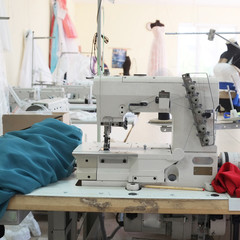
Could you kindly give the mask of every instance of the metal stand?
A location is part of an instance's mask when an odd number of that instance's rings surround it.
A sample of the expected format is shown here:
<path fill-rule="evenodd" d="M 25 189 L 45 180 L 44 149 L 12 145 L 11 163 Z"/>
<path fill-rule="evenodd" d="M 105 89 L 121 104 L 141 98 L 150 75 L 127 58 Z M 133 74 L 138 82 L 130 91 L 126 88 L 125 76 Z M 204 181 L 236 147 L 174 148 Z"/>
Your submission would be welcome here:
<path fill-rule="evenodd" d="M 212 29 L 210 29 L 209 32 L 169 32 L 164 34 L 169 35 L 203 35 L 201 34 L 206 35 L 208 35 L 208 39 L 209 41 L 213 41 L 215 35 L 216 35 L 221 38 L 223 39 L 237 48 L 240 49 L 240 46 L 235 44 L 235 43 L 232 42 L 220 35 L 225 34 L 240 34 L 240 32 L 216 32 L 216 30 Z"/>
<path fill-rule="evenodd" d="M 104 213 L 87 213 L 84 226 L 83 239 L 90 240 L 106 240 L 107 238 L 105 229 L 104 224 Z"/>
<path fill-rule="evenodd" d="M 31 85 L 33 86 L 34 74 L 34 68 L 33 70 L 34 66 L 34 40 L 41 39 L 46 39 L 48 40 L 55 39 L 55 37 L 34 37 L 34 31 L 32 31 L 32 81 Z"/>
<path fill-rule="evenodd" d="M 77 240 L 77 219 L 78 213 L 76 212 L 49 212 L 48 215 L 48 239 L 51 240 Z"/>
<path fill-rule="evenodd" d="M 232 218 L 233 231 L 232 238 L 234 240 L 239 240 L 239 227 L 240 219 L 240 215 L 233 215 Z"/>

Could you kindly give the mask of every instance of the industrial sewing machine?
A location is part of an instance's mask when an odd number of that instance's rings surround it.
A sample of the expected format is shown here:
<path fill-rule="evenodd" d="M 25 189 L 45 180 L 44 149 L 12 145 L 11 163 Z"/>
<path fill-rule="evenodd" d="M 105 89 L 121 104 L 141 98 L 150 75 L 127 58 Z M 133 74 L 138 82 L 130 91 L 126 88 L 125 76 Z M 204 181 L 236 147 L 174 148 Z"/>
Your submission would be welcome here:
<path fill-rule="evenodd" d="M 11 111 L 14 111 L 20 107 L 22 111 L 29 108 L 36 109 L 40 109 L 50 111 L 68 111 L 72 108 L 83 103 L 87 105 L 88 104 L 92 104 L 92 87 L 93 83 L 90 79 L 85 81 L 83 81 L 77 85 L 69 85 L 55 86 L 43 87 L 21 88 L 10 88 L 11 92 L 9 96 L 9 102 Z M 37 105 L 39 107 L 34 107 Z M 70 104 L 73 103 L 73 105 Z"/>
<path fill-rule="evenodd" d="M 217 172 L 218 163 L 217 148 L 214 144 L 215 140 L 214 122 L 215 114 L 215 109 L 218 105 L 218 82 L 214 79 L 199 78 L 199 77 L 192 78 L 188 73 L 180 77 L 102 77 L 94 79 L 93 93 L 96 97 L 97 101 L 97 111 L 98 123 L 104 126 L 104 143 L 84 143 L 76 148 L 73 153 L 77 161 L 77 178 L 81 180 L 83 185 L 126 186 L 130 190 L 135 190 L 140 188 L 141 184 L 152 184 L 209 188 L 211 182 Z M 111 143 L 110 138 L 111 128 L 116 126 L 127 128 L 127 118 L 124 117 L 127 112 L 139 113 L 144 112 L 156 112 L 156 118 L 152 122 L 159 125 L 163 131 L 172 131 L 172 142 L 168 144 L 149 146 L 143 146 L 136 143 Z M 169 127 L 169 116 L 172 123 Z"/>

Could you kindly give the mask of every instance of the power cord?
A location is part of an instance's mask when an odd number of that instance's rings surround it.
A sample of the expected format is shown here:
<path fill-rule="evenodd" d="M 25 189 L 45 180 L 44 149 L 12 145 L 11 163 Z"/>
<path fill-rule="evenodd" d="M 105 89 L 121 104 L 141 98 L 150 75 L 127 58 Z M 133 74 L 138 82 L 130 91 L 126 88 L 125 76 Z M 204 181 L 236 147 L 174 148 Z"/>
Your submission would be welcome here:
<path fill-rule="evenodd" d="M 92 44 L 90 59 L 90 69 L 92 74 L 95 75 L 96 75 L 96 73 L 94 69 L 95 64 L 97 60 L 97 48 L 98 50 L 97 41 L 98 35 L 96 32 L 93 37 Z M 109 38 L 103 35 L 101 35 L 101 37 L 103 40 L 106 45 L 109 41 Z"/>

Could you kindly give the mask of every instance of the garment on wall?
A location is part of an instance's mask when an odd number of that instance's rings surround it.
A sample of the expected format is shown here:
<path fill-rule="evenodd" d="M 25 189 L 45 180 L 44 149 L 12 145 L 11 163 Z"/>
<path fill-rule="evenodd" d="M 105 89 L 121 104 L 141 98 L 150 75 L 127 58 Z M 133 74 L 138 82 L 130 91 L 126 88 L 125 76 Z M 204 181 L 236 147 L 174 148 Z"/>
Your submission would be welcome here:
<path fill-rule="evenodd" d="M 6 20 L 0 20 L 0 50 L 5 50 L 9 51 L 11 48 L 11 41 L 9 31 L 8 25 L 8 21 Z M 0 16 L 6 16 L 5 6 L 4 5 L 4 1 L 2 0 L 0 0 Z"/>
<path fill-rule="evenodd" d="M 50 54 L 49 59 L 51 72 L 53 73 L 55 71 L 59 59 L 62 55 L 62 53 L 67 52 L 77 52 L 78 48 L 77 44 L 75 41 L 76 37 L 77 39 L 77 34 L 74 26 L 70 18 L 66 5 L 66 0 L 56 0 L 53 4 L 53 13 L 51 21 L 51 26 L 50 33 L 51 37 L 55 37 L 50 42 Z"/>
<path fill-rule="evenodd" d="M 0 134 L 1 136 L 3 132 L 2 125 L 2 115 L 6 113 L 9 113 L 9 93 L 7 77 L 6 72 L 5 61 L 4 56 L 2 51 L 0 51 Z"/>
<path fill-rule="evenodd" d="M 59 59 L 57 63 L 57 65 L 54 72 L 53 73 L 53 78 L 56 85 L 78 85 L 85 81 L 86 81 L 86 77 L 92 77 L 92 73 L 90 67 L 90 58 L 80 53 L 77 53 L 73 54 L 63 54 Z"/>
<path fill-rule="evenodd" d="M 10 38 L 8 26 L 6 20 L 0 20 L 0 135 L 2 135 L 2 115 L 9 112 L 9 94 L 7 77 L 5 60 L 4 55 L 4 51 L 9 51 L 10 49 Z M 6 16 L 4 4 L 4 0 L 0 0 L 0 16 Z"/>
<path fill-rule="evenodd" d="M 52 82 L 52 76 L 49 68 L 47 63 L 45 61 L 41 51 L 39 47 L 35 41 L 33 39 L 33 33 L 30 29 L 25 35 L 25 45 L 23 58 L 21 66 L 19 82 L 18 85 L 23 88 L 28 88 L 32 87 L 32 84 L 51 84 Z"/>
<path fill-rule="evenodd" d="M 148 67 L 148 75 L 151 76 L 162 76 L 167 75 L 166 59 L 165 46 L 164 36 L 165 34 L 165 26 L 158 20 L 154 23 L 148 23 L 147 25 L 147 29 L 152 32 L 154 37 L 152 43 L 149 60 Z"/>

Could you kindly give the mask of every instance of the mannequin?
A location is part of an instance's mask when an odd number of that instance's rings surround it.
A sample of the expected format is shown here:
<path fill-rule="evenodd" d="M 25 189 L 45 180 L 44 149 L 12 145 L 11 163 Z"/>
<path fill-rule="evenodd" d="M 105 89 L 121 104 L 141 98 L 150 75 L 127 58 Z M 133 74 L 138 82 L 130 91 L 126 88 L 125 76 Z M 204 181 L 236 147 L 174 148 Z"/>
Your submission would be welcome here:
<path fill-rule="evenodd" d="M 129 71 L 131 66 L 131 61 L 129 56 L 126 56 L 125 61 L 125 63 L 124 61 L 122 68 L 123 66 L 123 75 L 125 76 L 129 76 L 130 75 Z"/>
<path fill-rule="evenodd" d="M 151 76 L 163 76 L 167 75 L 165 47 L 164 37 L 165 33 L 165 25 L 158 20 L 157 20 L 153 23 L 148 23 L 146 27 L 147 27 L 147 29 L 153 33 L 154 37 L 151 48 L 148 66 L 148 75 Z"/>
<path fill-rule="evenodd" d="M 152 28 L 156 26 L 164 27 L 164 24 L 162 23 L 158 20 L 156 20 L 155 23 L 150 23 L 150 27 Z"/>

